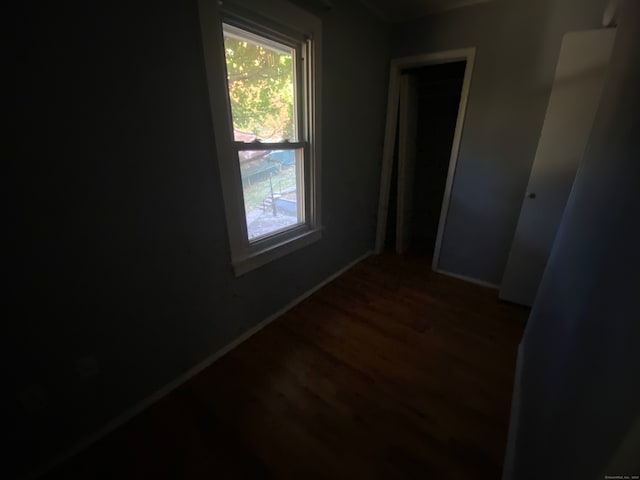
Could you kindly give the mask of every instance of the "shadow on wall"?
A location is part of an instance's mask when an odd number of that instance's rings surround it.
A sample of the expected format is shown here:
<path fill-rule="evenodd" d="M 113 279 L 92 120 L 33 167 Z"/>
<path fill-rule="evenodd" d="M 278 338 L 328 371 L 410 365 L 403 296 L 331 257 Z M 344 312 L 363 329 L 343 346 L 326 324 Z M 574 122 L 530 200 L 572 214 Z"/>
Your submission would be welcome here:
<path fill-rule="evenodd" d="M 517 376 L 520 394 L 515 396 L 512 423 L 517 426 L 510 433 L 510 454 L 507 459 L 505 478 L 522 480 L 542 478 L 550 474 L 572 478 L 603 478 L 607 475 L 637 475 L 640 464 L 638 454 L 638 418 L 640 406 L 640 351 L 637 347 L 640 337 L 637 296 L 640 289 L 640 227 L 637 221 L 640 215 L 640 165 L 637 160 L 640 152 L 640 95 L 637 86 L 640 81 L 640 4 L 632 0 L 625 3 L 601 100 L 581 167 L 578 173 L 524 336 L 521 349 L 522 367 Z"/>
<path fill-rule="evenodd" d="M 342 0 L 324 16 L 324 72 L 336 72 L 336 79 L 323 79 L 323 185 L 323 240 L 238 278 L 233 276 L 207 92 L 197 2 L 158 0 L 152 8 L 136 2 L 75 2 L 19 2 L 11 15 L 21 60 L 16 70 L 13 94 L 20 109 L 14 119 L 21 190 L 17 202 L 23 210 L 20 250 L 4 277 L 15 283 L 3 323 L 3 362 L 9 406 L 3 412 L 8 478 L 16 476 L 12 470 L 36 470 L 113 420 L 371 248 L 384 116 L 388 62 L 387 26 L 366 13 L 355 0 Z M 339 129 L 348 111 L 351 128 Z M 273 288 L 273 278 L 286 279 Z"/>

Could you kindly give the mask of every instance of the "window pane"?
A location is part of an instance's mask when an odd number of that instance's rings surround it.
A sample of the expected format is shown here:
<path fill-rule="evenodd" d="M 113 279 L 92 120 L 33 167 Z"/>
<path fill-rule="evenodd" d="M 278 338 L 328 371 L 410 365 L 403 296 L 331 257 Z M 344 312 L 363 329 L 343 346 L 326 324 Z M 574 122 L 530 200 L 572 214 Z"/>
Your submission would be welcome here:
<path fill-rule="evenodd" d="M 250 241 L 291 227 L 297 224 L 304 223 L 304 218 L 302 178 L 302 149 L 290 150 L 243 150 L 239 152 L 239 158 L 243 188 L 243 193 L 248 235 Z"/>
<path fill-rule="evenodd" d="M 247 142 L 257 140 L 276 142 L 284 140 L 297 141 L 295 115 L 294 66 L 295 50 L 290 47 L 228 25 L 224 25 L 224 40 L 229 92 L 235 141 Z"/>

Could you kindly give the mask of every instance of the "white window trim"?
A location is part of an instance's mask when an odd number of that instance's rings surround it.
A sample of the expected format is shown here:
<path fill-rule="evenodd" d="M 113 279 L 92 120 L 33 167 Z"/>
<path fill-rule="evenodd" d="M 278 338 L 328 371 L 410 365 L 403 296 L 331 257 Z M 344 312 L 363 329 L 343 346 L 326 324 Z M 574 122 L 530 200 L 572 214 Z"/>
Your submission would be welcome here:
<path fill-rule="evenodd" d="M 281 0 L 224 0 L 222 7 L 217 0 L 198 0 L 199 11 L 210 105 L 222 187 L 232 263 L 236 275 L 241 275 L 319 240 L 321 236 L 320 173 L 321 145 L 320 118 L 321 96 L 321 45 L 322 25 L 318 18 L 288 2 Z M 247 237 L 241 178 L 233 138 L 226 75 L 222 25 L 225 12 L 249 20 L 259 18 L 313 40 L 304 67 L 311 69 L 307 74 L 311 76 L 307 93 L 311 113 L 308 117 L 309 124 L 309 153 L 308 170 L 304 171 L 305 189 L 309 190 L 308 200 L 310 205 L 305 219 L 305 223 L 250 243 Z"/>

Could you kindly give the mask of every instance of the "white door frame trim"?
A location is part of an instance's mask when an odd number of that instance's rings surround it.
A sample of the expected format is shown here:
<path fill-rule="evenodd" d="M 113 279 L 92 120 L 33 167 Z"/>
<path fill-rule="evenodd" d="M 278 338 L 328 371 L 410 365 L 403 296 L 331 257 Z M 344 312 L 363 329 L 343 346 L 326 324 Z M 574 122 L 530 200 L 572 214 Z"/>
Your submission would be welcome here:
<path fill-rule="evenodd" d="M 388 213 L 394 150 L 396 133 L 399 98 L 399 83 L 402 70 L 459 61 L 466 61 L 466 65 L 450 158 L 433 257 L 432 267 L 437 272 L 444 230 L 446 222 L 461 140 L 476 51 L 475 47 L 466 48 L 398 58 L 391 60 L 386 124 L 385 129 L 380 186 L 375 252 L 380 254 L 384 247 Z"/>

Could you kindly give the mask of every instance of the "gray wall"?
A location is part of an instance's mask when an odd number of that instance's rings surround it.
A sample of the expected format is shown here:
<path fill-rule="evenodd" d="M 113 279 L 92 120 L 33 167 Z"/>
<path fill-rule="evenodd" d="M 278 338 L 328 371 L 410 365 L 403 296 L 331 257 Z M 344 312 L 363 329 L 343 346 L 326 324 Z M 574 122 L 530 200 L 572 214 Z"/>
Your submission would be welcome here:
<path fill-rule="evenodd" d="M 535 152 L 549 96 L 562 37 L 565 31 L 599 28 L 606 0 L 497 0 L 493 2 L 450 11 L 394 26 L 391 33 L 393 57 L 397 57 L 473 46 L 477 47 L 476 58 L 460 151 L 440 258 L 440 267 L 445 270 L 497 284 L 501 281 Z"/>
<path fill-rule="evenodd" d="M 11 283 L 2 293 L 7 316 L 3 319 L 4 392 L 8 393 L 10 407 L 3 410 L 3 433 L 9 436 L 12 447 L 3 468 L 15 473 L 40 466 L 175 378 L 372 247 L 379 180 L 389 55 L 387 27 L 352 1 L 342 1 L 324 15 L 323 112 L 323 240 L 237 279 L 232 273 L 195 1 L 164 0 L 152 2 L 84 2 L 30 3 L 14 15 L 17 51 L 15 102 L 16 181 L 10 180 L 19 212 L 6 217 L 18 222 L 17 250 L 11 250 L 4 277 Z"/>
<path fill-rule="evenodd" d="M 521 367 L 518 375 L 505 479 L 600 479 L 607 475 L 640 475 L 640 316 L 637 309 L 640 290 L 640 161 L 640 62 L 640 2 L 630 0 L 622 13 L 607 80 L 588 146 L 576 179 L 527 327 L 519 355 Z"/>

